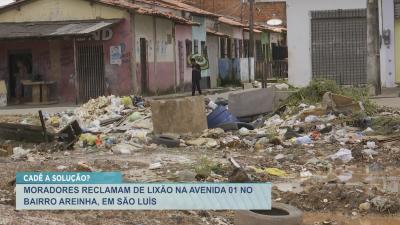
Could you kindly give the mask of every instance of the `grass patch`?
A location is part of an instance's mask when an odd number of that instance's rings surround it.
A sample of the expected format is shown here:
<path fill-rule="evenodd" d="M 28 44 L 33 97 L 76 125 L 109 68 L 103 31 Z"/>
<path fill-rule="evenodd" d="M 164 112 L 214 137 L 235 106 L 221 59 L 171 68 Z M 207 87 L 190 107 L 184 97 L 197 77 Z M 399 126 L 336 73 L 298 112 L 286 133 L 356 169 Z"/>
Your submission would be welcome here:
<path fill-rule="evenodd" d="M 323 95 L 327 92 L 352 97 L 356 102 L 361 101 L 365 108 L 365 113 L 368 115 L 373 115 L 377 113 L 378 108 L 376 104 L 369 100 L 369 90 L 367 87 L 363 88 L 356 88 L 342 87 L 336 84 L 336 82 L 331 80 L 322 80 L 318 79 L 311 81 L 309 86 L 302 88 L 298 89 L 298 91 L 290 95 L 288 99 L 283 102 L 283 105 L 291 106 L 295 107 L 302 103 L 313 105 L 317 104 L 322 102 Z"/>

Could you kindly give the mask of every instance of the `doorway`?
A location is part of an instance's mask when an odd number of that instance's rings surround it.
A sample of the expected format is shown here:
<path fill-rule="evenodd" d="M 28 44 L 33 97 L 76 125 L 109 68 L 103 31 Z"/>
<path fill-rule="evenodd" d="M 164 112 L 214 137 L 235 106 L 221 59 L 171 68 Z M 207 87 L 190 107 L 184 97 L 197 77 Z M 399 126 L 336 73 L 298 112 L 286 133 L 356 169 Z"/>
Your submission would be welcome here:
<path fill-rule="evenodd" d="M 8 56 L 9 60 L 9 80 L 8 84 L 9 88 L 9 92 L 8 96 L 12 102 L 15 100 L 19 101 L 24 95 L 24 91 L 21 82 L 23 80 L 31 80 L 32 70 L 32 54 L 30 50 L 22 50 L 20 51 L 14 51 L 10 52 Z"/>
<path fill-rule="evenodd" d="M 91 99 L 104 95 L 105 91 L 105 74 L 104 61 L 103 44 L 83 44 L 77 46 L 77 64 L 78 80 L 78 84 L 79 102 L 85 102 Z"/>
<path fill-rule="evenodd" d="M 142 94 L 146 94 L 148 91 L 148 59 L 147 44 L 147 40 L 144 38 L 140 38 L 140 52 L 141 78 L 141 90 Z"/>

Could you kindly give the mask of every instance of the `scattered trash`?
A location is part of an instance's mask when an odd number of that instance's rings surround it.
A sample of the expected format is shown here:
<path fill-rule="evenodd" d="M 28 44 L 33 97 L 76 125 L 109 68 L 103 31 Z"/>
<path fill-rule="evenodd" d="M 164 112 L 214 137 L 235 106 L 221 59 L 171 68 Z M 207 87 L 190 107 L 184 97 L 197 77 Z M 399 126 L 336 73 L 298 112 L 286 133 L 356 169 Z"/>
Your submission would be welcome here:
<path fill-rule="evenodd" d="M 380 154 L 376 151 L 371 149 L 365 149 L 361 152 L 364 154 L 370 156 L 374 156 Z"/>
<path fill-rule="evenodd" d="M 13 148 L 13 155 L 10 157 L 15 160 L 19 160 L 27 157 L 28 153 L 32 150 L 28 149 L 24 149 L 21 147 L 17 147 Z"/>
<path fill-rule="evenodd" d="M 283 154 L 279 154 L 275 156 L 275 158 L 274 156 L 275 160 L 279 161 L 284 159 L 287 157 Z"/>
<path fill-rule="evenodd" d="M 300 173 L 300 177 L 303 178 L 308 178 L 313 176 L 313 175 L 310 171 L 306 170 L 307 171 L 301 171 Z"/>
<path fill-rule="evenodd" d="M 312 143 L 312 139 L 308 136 L 305 136 L 301 137 L 295 138 L 295 143 L 298 145 L 310 144 Z"/>
<path fill-rule="evenodd" d="M 338 152 L 328 157 L 331 158 L 333 160 L 339 159 L 343 161 L 345 163 L 346 163 L 352 160 L 353 159 L 352 155 L 352 151 L 348 149 L 342 148 L 338 151 Z"/>
<path fill-rule="evenodd" d="M 87 146 L 92 146 L 96 145 L 97 136 L 90 133 L 86 133 L 81 135 L 79 140 L 83 143 L 84 146 L 89 145 Z"/>
<path fill-rule="evenodd" d="M 283 177 L 287 176 L 287 173 L 284 171 L 276 168 L 272 168 L 260 169 L 253 167 L 249 167 L 252 169 L 257 173 L 262 173 L 274 176 Z"/>
<path fill-rule="evenodd" d="M 377 147 L 375 143 L 376 142 L 370 142 L 372 141 L 368 142 L 367 143 L 367 147 L 370 149 L 375 149 Z"/>
<path fill-rule="evenodd" d="M 210 113 L 207 118 L 208 124 L 208 128 L 210 129 L 219 127 L 218 126 L 218 125 L 230 123 L 239 122 L 237 118 L 228 111 L 226 107 L 222 106 L 217 106 L 217 108 Z"/>
<path fill-rule="evenodd" d="M 239 134 L 242 136 L 246 136 L 250 134 L 250 132 L 247 128 L 243 127 L 239 130 Z"/>
<path fill-rule="evenodd" d="M 369 211 L 371 207 L 371 203 L 367 202 L 363 203 L 362 202 L 359 206 L 359 210 L 363 212 L 365 212 Z"/>
<path fill-rule="evenodd" d="M 157 163 L 152 163 L 149 167 L 150 170 L 154 170 L 162 168 L 162 164 L 159 162 L 155 162 Z"/>
<path fill-rule="evenodd" d="M 112 148 L 113 153 L 116 154 L 129 155 L 137 149 L 133 146 L 128 144 L 124 144 L 122 143 L 120 144 L 119 144 L 113 147 Z"/>
<path fill-rule="evenodd" d="M 201 146 L 207 143 L 207 139 L 205 138 L 197 138 L 199 139 L 194 139 L 186 141 L 187 146 L 188 145 L 195 146 Z"/>
<path fill-rule="evenodd" d="M 7 157 L 12 155 L 13 153 L 13 149 L 11 145 L 0 145 L 0 157 Z"/>

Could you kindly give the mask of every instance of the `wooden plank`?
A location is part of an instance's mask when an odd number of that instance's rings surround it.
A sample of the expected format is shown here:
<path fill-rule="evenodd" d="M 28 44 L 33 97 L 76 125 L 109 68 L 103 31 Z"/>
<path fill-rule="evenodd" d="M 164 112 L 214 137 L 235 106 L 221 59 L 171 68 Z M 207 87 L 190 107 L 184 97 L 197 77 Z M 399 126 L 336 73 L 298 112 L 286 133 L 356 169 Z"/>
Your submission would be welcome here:
<path fill-rule="evenodd" d="M 48 85 L 43 85 L 41 86 L 42 96 L 42 101 L 40 102 L 48 102 L 49 93 L 49 89 Z"/>
<path fill-rule="evenodd" d="M 43 131 L 41 126 L 37 126 L 21 124 L 1 123 L 0 124 L 0 138 L 7 140 L 25 141 L 27 142 L 40 143 L 45 141 L 44 138 Z M 53 140 L 54 138 L 54 134 L 48 132 L 48 136 L 49 140 Z"/>
<path fill-rule="evenodd" d="M 33 85 L 32 88 L 32 102 L 35 103 L 40 103 L 41 96 L 40 85 Z"/>

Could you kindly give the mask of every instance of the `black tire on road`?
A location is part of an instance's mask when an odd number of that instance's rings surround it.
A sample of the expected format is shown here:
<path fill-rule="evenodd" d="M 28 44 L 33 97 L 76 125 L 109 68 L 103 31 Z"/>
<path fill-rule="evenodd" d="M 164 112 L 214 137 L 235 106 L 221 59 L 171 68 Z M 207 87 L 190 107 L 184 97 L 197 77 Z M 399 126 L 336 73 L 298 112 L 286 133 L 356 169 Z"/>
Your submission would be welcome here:
<path fill-rule="evenodd" d="M 160 145 L 164 145 L 169 148 L 179 147 L 180 143 L 180 140 L 166 135 L 158 135 L 160 136 L 155 136 L 153 139 L 153 143 Z"/>
<path fill-rule="evenodd" d="M 303 225 L 303 213 L 298 209 L 292 206 L 286 204 L 278 203 L 273 203 L 271 211 L 237 211 L 235 214 L 235 218 L 234 225 Z"/>

